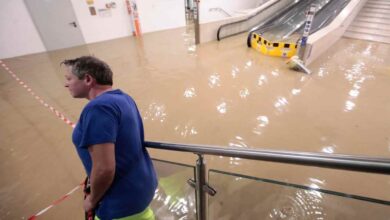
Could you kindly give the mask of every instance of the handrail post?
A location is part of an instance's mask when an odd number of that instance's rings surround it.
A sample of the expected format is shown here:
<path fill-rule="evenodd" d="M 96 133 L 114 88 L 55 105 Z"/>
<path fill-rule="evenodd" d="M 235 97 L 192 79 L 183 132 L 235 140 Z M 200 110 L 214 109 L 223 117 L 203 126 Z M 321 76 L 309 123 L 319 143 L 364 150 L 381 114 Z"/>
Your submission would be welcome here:
<path fill-rule="evenodd" d="M 198 155 L 198 159 L 196 165 L 196 175 L 195 179 L 196 185 L 196 195 L 197 215 L 197 220 L 206 220 L 206 191 L 205 191 L 203 186 L 206 185 L 206 169 L 202 154 L 196 154 Z"/>
<path fill-rule="evenodd" d="M 195 23 L 195 45 L 200 44 L 200 29 L 199 25 L 200 26 L 199 22 L 200 22 L 199 14 L 199 10 L 200 0 L 196 0 L 195 2 L 195 6 L 196 6 L 195 10 L 194 14 L 195 13 L 194 17 Z"/>

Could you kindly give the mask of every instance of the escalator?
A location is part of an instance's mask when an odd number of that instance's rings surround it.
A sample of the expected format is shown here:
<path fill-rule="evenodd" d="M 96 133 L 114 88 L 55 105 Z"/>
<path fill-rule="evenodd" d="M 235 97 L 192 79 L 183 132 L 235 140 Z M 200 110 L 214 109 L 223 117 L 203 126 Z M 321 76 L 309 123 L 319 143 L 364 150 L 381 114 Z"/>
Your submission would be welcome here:
<path fill-rule="evenodd" d="M 251 47 L 267 55 L 285 57 L 292 57 L 296 52 L 298 43 L 302 35 L 304 28 L 306 16 L 306 12 L 311 5 L 314 4 L 316 8 L 316 13 L 312 24 L 310 34 L 314 33 L 320 29 L 328 25 L 340 12 L 349 2 L 351 0 L 302 0 L 295 2 L 285 9 L 278 12 L 257 26 L 250 30 L 247 40 L 248 47 Z"/>

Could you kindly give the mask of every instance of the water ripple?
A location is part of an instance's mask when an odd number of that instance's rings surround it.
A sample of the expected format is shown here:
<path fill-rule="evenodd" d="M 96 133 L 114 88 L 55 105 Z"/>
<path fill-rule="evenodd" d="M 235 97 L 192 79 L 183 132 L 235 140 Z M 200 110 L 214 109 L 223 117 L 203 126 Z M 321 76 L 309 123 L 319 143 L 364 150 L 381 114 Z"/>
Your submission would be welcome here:
<path fill-rule="evenodd" d="M 145 120 L 157 121 L 164 122 L 166 119 L 167 115 L 165 111 L 166 111 L 166 109 L 165 105 L 161 104 L 158 104 L 154 102 L 150 104 L 149 103 L 148 110 L 145 112 L 143 120 L 144 119 Z"/>

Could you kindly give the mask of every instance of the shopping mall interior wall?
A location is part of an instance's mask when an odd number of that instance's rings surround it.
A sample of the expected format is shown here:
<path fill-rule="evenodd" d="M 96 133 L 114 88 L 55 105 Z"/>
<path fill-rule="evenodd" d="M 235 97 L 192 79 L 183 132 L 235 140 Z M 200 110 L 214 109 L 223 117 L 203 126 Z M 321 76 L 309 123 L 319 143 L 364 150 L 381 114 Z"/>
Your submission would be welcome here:
<path fill-rule="evenodd" d="M 163 0 L 158 1 L 154 0 L 137 0 L 139 13 L 142 32 L 144 33 L 182 27 L 186 26 L 185 17 L 185 4 L 184 0 Z"/>
<path fill-rule="evenodd" d="M 46 50 L 44 45 L 35 26 L 23 1 L 24 0 L 14 0 L 10 1 L 1 1 L 2 3 L 0 10 L 0 59 L 19 56 L 27 54 L 37 53 L 42 52 Z"/>
<path fill-rule="evenodd" d="M 108 1 L 100 0 L 93 0 L 91 4 L 87 4 L 87 1 L 71 0 L 74 10 L 75 14 L 77 18 L 86 43 L 91 43 L 114 39 L 128 36 L 132 35 L 132 28 L 129 15 L 127 11 L 125 0 Z M 96 12 L 95 16 L 91 12 L 90 8 Z M 110 3 L 116 3 L 111 5 Z"/>
<path fill-rule="evenodd" d="M 125 0 L 114 0 L 109 2 L 102 0 L 95 0 L 89 5 L 86 0 L 70 0 L 73 6 L 74 11 L 86 43 L 91 43 L 129 36 L 132 36 L 132 26 L 127 9 Z M 0 59 L 47 51 L 34 24 L 23 0 L 14 0 L 12 1 L 4 1 L 0 10 Z M 137 0 L 137 5 L 142 32 L 144 33 L 168 29 L 176 28 L 185 26 L 185 17 L 184 0 L 167 0 L 163 1 L 147 0 Z M 113 7 L 105 5 L 110 3 L 115 3 Z M 92 13 L 90 7 L 93 7 L 96 14 Z"/>
<path fill-rule="evenodd" d="M 246 10 L 254 9 L 269 0 L 239 0 L 241 1 L 234 0 L 205 0 L 200 2 L 199 10 L 200 18 L 200 22 L 203 23 L 209 22 L 221 19 L 228 17 L 242 14 Z"/>

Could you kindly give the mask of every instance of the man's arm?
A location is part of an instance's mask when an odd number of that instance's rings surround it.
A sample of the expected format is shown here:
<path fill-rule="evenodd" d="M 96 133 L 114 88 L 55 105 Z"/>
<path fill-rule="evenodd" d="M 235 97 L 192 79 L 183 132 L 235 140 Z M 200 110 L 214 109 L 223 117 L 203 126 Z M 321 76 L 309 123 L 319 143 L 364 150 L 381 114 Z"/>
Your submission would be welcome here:
<path fill-rule="evenodd" d="M 84 202 L 84 208 L 87 212 L 93 209 L 97 204 L 108 189 L 112 183 L 115 175 L 115 149 L 113 143 L 105 143 L 101 144 L 93 145 L 88 148 L 92 161 L 92 168 L 90 176 L 91 190 L 91 195 L 87 196 Z"/>

